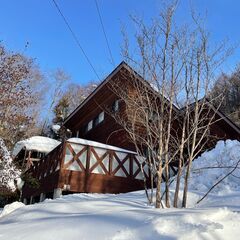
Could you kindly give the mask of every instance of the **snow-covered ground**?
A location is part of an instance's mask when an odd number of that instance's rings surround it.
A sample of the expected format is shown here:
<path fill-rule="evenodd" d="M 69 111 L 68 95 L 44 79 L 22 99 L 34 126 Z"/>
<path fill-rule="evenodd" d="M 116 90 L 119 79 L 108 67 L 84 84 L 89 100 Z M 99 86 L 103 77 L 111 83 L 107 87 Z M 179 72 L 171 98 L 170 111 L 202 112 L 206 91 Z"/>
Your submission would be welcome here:
<path fill-rule="evenodd" d="M 188 209 L 156 209 L 152 206 L 147 205 L 145 195 L 143 191 L 115 195 L 111 194 L 78 194 L 70 195 L 54 200 L 45 200 L 45 202 L 33 205 L 20 207 L 11 213 L 0 217 L 0 239 L 17 240 L 42 240 L 81 239 L 94 240 L 103 239 L 126 240 L 183 239 L 239 239 L 240 233 L 240 182 L 238 169 L 215 189 L 200 203 L 196 204 L 197 200 L 201 198 L 212 185 L 228 173 L 240 158 L 240 143 L 236 141 L 229 141 L 225 142 L 219 142 L 215 149 L 204 154 L 194 162 L 193 167 L 194 170 L 190 182 Z M 216 168 L 220 164 L 222 168 Z M 208 169 L 209 165 L 214 168 Z M 201 168 L 205 168 L 204 172 Z"/>
<path fill-rule="evenodd" d="M 59 199 L 53 200 L 48 200 L 43 203 L 22 207 L 10 214 L 2 217 L 0 221 L 0 239 L 17 240 L 40 240 L 83 239 L 93 240 L 102 239 L 125 240 L 135 239 L 137 240 L 146 239 L 150 240 L 159 239 L 235 239 L 240 235 L 239 222 L 240 224 L 240 197 L 239 193 L 232 193 L 228 196 L 223 197 L 218 196 L 215 203 L 214 196 L 205 204 L 201 204 L 198 208 L 180 209 L 171 209 L 157 210 L 152 207 L 147 205 L 144 193 L 142 191 L 125 194 L 116 195 L 90 194 L 81 194 L 69 195 Z"/>

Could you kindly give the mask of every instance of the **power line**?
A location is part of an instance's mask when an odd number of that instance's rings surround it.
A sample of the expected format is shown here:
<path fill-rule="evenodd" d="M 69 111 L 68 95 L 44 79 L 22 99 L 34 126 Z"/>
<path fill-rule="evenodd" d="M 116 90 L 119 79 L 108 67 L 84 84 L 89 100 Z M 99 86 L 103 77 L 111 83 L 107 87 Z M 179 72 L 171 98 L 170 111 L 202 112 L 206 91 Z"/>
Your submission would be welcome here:
<path fill-rule="evenodd" d="M 76 35 L 68 22 L 66 18 L 62 12 L 60 8 L 55 0 L 52 0 L 54 4 L 54 5 L 63 19 L 63 20 L 71 34 L 77 45 L 80 49 L 82 53 L 86 59 L 88 63 L 91 67 L 96 76 L 97 76 L 98 80 L 100 80 L 100 78 L 98 74 L 86 53 L 80 43 Z"/>
<path fill-rule="evenodd" d="M 98 5 L 97 0 L 95 0 L 95 4 L 97 9 L 98 14 L 102 28 L 106 42 L 107 46 L 111 59 L 113 65 L 115 66 L 115 64 L 113 56 L 110 48 L 110 44 L 109 44 L 106 32 L 104 26 L 100 12 L 99 6 Z"/>

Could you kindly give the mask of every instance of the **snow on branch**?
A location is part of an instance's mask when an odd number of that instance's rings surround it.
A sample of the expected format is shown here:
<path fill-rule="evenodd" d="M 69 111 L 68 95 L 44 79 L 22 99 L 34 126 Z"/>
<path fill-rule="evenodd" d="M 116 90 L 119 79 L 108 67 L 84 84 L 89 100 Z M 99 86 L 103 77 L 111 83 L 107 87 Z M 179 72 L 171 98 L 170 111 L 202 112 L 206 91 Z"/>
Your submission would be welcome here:
<path fill-rule="evenodd" d="M 9 152 L 2 138 L 0 138 L 0 186 L 2 187 L 6 187 L 11 190 L 15 190 L 14 179 L 20 176 L 20 172 L 16 167 L 14 164 Z"/>

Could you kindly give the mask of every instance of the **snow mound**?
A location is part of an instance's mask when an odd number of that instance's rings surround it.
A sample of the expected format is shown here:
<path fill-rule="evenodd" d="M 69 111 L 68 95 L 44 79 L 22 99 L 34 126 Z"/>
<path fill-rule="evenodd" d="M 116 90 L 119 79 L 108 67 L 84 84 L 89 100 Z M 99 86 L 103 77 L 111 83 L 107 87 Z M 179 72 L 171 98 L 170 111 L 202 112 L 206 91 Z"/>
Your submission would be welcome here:
<path fill-rule="evenodd" d="M 206 211 L 193 212 L 191 211 L 181 215 L 181 211 L 179 212 L 177 221 L 173 218 L 177 216 L 170 215 L 163 218 L 158 218 L 152 222 L 155 229 L 160 236 L 160 239 L 178 239 L 182 240 L 203 239 L 234 239 L 237 235 L 239 231 L 236 223 L 240 220 L 240 215 L 231 211 L 226 208 L 221 208 L 217 210 L 209 209 Z"/>
<path fill-rule="evenodd" d="M 239 224 L 240 220 L 240 199 L 239 194 L 234 196 L 230 195 L 238 207 L 237 211 L 232 211 L 230 204 L 221 196 L 222 202 L 225 206 L 219 207 L 213 206 L 210 208 L 205 205 L 201 208 L 187 209 L 156 209 L 146 204 L 146 198 L 143 191 L 115 195 L 113 194 L 76 194 L 64 196 L 61 198 L 37 204 L 25 206 L 0 219 L 0 240 L 17 240 L 21 239 L 28 240 L 50 240 L 54 239 L 63 240 L 67 239 L 72 240 L 84 239 L 93 240 L 154 240 L 160 239 L 199 240 L 206 239 L 210 240 L 221 239 L 227 240 L 238 239 L 240 232 Z M 214 197 L 212 201 L 214 204 Z"/>
<path fill-rule="evenodd" d="M 192 167 L 192 173 L 189 181 L 191 190 L 201 192 L 207 192 L 211 187 L 234 169 L 238 165 L 236 170 L 215 187 L 212 192 L 222 195 L 232 192 L 236 191 L 240 191 L 240 142 L 236 140 L 229 140 L 225 141 L 218 141 L 214 149 L 203 153 L 201 156 L 194 160 Z"/>
<path fill-rule="evenodd" d="M 14 202 L 12 203 L 4 206 L 4 207 L 1 213 L 0 212 L 0 217 L 1 217 L 5 216 L 9 214 L 17 209 L 22 207 L 25 206 L 22 202 Z"/>
<path fill-rule="evenodd" d="M 28 150 L 36 151 L 44 153 L 48 153 L 58 146 L 61 142 L 57 141 L 57 140 L 46 137 L 40 136 L 34 136 L 30 138 L 20 141 L 16 143 L 13 149 L 12 154 L 15 157 L 21 150 L 21 149 L 25 148 Z"/>

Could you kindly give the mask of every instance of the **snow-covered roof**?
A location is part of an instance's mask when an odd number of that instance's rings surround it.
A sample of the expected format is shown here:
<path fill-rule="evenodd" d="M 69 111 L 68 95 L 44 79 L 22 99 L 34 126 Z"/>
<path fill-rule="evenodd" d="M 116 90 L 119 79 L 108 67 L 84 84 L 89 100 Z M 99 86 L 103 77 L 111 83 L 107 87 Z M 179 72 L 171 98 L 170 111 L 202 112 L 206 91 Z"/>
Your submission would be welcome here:
<path fill-rule="evenodd" d="M 39 136 L 32 136 L 34 137 L 17 142 L 14 147 L 12 153 L 13 157 L 17 156 L 20 151 L 24 148 L 27 150 L 36 151 L 44 153 L 48 153 L 51 151 L 61 143 L 61 142 L 58 141 L 47 137 Z"/>
<path fill-rule="evenodd" d="M 105 144 L 93 141 L 85 140 L 87 139 L 75 138 L 71 138 L 67 140 L 68 142 L 80 144 L 87 145 L 95 147 L 97 147 L 111 150 L 123 152 L 127 153 L 136 154 L 136 152 L 130 151 L 126 149 L 121 148 L 110 145 Z"/>

